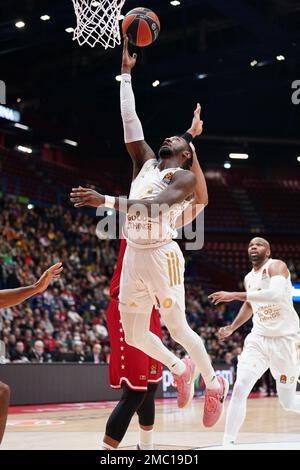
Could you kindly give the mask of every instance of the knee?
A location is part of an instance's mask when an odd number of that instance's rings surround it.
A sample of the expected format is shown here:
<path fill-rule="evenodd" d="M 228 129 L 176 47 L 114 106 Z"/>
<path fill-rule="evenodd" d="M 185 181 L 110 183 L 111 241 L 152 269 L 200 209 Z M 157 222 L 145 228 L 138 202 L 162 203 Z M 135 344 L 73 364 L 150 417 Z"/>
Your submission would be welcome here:
<path fill-rule="evenodd" d="M 187 344 L 191 347 L 194 343 L 198 343 L 201 339 L 199 335 L 194 331 L 192 329 L 189 325 L 182 310 L 177 303 L 176 303 L 171 311 L 167 313 L 161 315 L 164 320 L 171 337 L 174 341 L 184 346 Z"/>
<path fill-rule="evenodd" d="M 181 343 L 182 339 L 182 332 L 180 328 L 179 328 L 174 327 L 169 329 L 170 337 L 171 335 L 172 340 L 178 343 Z"/>
<path fill-rule="evenodd" d="M 8 399 L 10 396 L 10 387 L 8 385 L 1 382 L 0 383 L 0 399 Z"/>
<path fill-rule="evenodd" d="M 171 338 L 176 342 L 183 345 L 184 344 L 188 341 L 190 345 L 192 340 L 197 341 L 200 339 L 199 335 L 192 330 L 186 321 L 178 324 L 172 324 L 172 322 L 168 322 L 167 327 L 169 331 Z"/>
<path fill-rule="evenodd" d="M 124 330 L 125 336 L 125 340 L 128 345 L 134 347 L 139 348 L 143 345 L 144 341 L 144 336 L 141 334 L 135 334 L 134 332 L 126 330 Z"/>
<path fill-rule="evenodd" d="M 123 408 L 123 409 L 133 413 L 136 412 L 143 402 L 146 396 L 146 392 L 137 391 L 129 389 L 126 385 L 126 387 L 120 400 L 120 404 Z"/>
<path fill-rule="evenodd" d="M 241 401 L 242 400 L 246 400 L 248 396 L 248 391 L 244 384 L 241 382 L 237 381 L 234 386 L 232 395 L 232 399 L 235 400 Z"/>

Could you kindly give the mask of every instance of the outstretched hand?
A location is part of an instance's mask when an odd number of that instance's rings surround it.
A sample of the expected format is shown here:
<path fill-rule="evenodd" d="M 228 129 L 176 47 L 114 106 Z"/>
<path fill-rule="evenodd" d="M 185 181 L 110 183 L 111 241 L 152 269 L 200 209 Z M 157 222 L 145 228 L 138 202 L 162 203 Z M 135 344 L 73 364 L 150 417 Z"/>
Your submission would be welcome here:
<path fill-rule="evenodd" d="M 70 201 L 75 204 L 73 206 L 77 208 L 85 206 L 98 207 L 104 204 L 105 202 L 105 197 L 94 190 L 89 188 L 84 188 L 80 186 L 77 188 L 72 188 L 72 191 L 70 195 L 71 196 Z"/>
<path fill-rule="evenodd" d="M 196 109 L 194 111 L 194 115 L 191 127 L 189 130 L 193 137 L 199 136 L 202 134 L 203 130 L 203 122 L 200 117 L 201 113 L 201 107 L 200 103 L 197 103 Z"/>
<path fill-rule="evenodd" d="M 234 333 L 234 331 L 231 325 L 227 325 L 229 326 L 221 327 L 219 330 L 217 334 L 219 341 L 221 342 L 223 341 Z"/>
<path fill-rule="evenodd" d="M 44 272 L 38 281 L 36 282 L 35 287 L 37 288 L 37 292 L 39 293 L 43 293 L 48 287 L 51 281 L 59 278 L 62 271 L 63 270 L 62 263 L 59 262 L 52 266 Z"/>
<path fill-rule="evenodd" d="M 216 292 L 208 296 L 208 298 L 212 303 L 216 305 L 222 302 L 230 302 L 234 300 L 236 300 L 236 293 L 232 292 L 221 291 L 217 292 Z"/>
<path fill-rule="evenodd" d="M 135 52 L 132 56 L 129 54 L 128 45 L 128 39 L 127 35 L 124 35 L 123 49 L 122 64 L 122 70 L 121 68 L 122 73 L 130 73 L 134 66 L 135 66 L 137 58 L 137 54 Z"/>

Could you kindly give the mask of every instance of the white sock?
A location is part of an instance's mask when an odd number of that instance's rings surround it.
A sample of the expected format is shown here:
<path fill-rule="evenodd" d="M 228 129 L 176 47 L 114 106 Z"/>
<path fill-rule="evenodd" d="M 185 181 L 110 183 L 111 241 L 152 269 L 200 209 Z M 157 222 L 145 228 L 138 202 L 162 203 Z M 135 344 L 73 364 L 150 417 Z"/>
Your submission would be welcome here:
<path fill-rule="evenodd" d="M 206 376 L 202 375 L 204 381 L 207 389 L 212 390 L 217 390 L 220 388 L 220 384 L 218 380 L 216 375 L 214 375 Z"/>
<path fill-rule="evenodd" d="M 232 395 L 227 412 L 225 427 L 225 431 L 223 440 L 223 444 L 226 445 L 236 441 L 239 431 L 245 419 L 246 415 L 246 411 L 247 399 L 252 389 L 259 377 L 249 371 L 245 370 L 238 370 L 237 379 L 234 386 Z"/>
<path fill-rule="evenodd" d="M 145 430 L 141 428 L 139 428 L 139 446 L 141 450 L 152 450 L 154 449 L 153 440 L 153 430 Z"/>
<path fill-rule="evenodd" d="M 116 450 L 115 448 L 109 445 L 104 442 L 102 442 L 100 449 L 101 450 Z"/>
<path fill-rule="evenodd" d="M 186 366 L 184 362 L 180 360 L 178 360 L 175 364 L 171 366 L 171 372 L 178 376 L 182 375 L 185 371 L 186 370 Z"/>

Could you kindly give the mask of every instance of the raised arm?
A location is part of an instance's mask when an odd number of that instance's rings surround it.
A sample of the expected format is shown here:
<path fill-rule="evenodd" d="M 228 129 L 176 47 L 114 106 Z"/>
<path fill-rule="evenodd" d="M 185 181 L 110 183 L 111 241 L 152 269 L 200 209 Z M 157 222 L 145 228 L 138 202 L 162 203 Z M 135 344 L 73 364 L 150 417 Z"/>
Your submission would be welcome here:
<path fill-rule="evenodd" d="M 134 167 L 133 168 L 133 178 L 135 178 L 144 164 L 147 160 L 156 158 L 154 153 L 150 146 L 145 142 L 143 130 L 140 120 L 138 117 L 136 112 L 135 99 L 132 87 L 131 69 L 136 65 L 137 54 L 130 55 L 128 49 L 128 39 L 125 35 L 124 40 L 121 74 L 121 87 L 120 92 L 121 108 L 121 112 L 124 130 L 124 138 L 128 152 L 132 159 Z"/>
<path fill-rule="evenodd" d="M 193 162 L 191 170 L 194 174 L 196 178 L 196 184 L 194 192 L 194 197 L 193 201 L 194 205 L 198 204 L 203 206 L 203 208 L 208 205 L 208 193 L 207 186 L 204 174 L 199 162 L 194 145 L 190 144 L 192 146 L 193 154 Z"/>
<path fill-rule="evenodd" d="M 0 308 L 12 307 L 39 293 L 44 292 L 47 288 L 50 282 L 54 279 L 59 278 L 60 274 L 63 269 L 62 267 L 62 263 L 57 263 L 44 272 L 40 279 L 34 284 L 30 286 L 13 289 L 4 290 L 0 291 Z"/>
<path fill-rule="evenodd" d="M 189 205 L 177 219 L 176 222 L 176 228 L 180 228 L 189 224 L 203 211 L 205 207 L 208 203 L 208 199 L 207 188 L 205 178 L 197 157 L 196 151 L 194 145 L 191 143 L 190 145 L 192 149 L 193 153 L 193 163 L 190 169 L 195 176 L 196 182 L 194 192 L 194 196 Z"/>
<path fill-rule="evenodd" d="M 190 144 L 193 154 L 193 163 L 190 169 L 194 174 L 196 179 L 196 183 L 194 191 L 194 197 L 190 204 L 176 221 L 176 227 L 179 228 L 183 226 L 187 225 L 193 221 L 205 207 L 208 203 L 208 195 L 207 186 L 204 174 L 200 165 L 194 145 L 191 142 Z M 203 130 L 203 122 L 200 118 L 201 108 L 200 104 L 198 103 L 194 113 L 192 124 L 190 128 L 187 132 L 191 134 L 193 138 L 202 134 Z"/>

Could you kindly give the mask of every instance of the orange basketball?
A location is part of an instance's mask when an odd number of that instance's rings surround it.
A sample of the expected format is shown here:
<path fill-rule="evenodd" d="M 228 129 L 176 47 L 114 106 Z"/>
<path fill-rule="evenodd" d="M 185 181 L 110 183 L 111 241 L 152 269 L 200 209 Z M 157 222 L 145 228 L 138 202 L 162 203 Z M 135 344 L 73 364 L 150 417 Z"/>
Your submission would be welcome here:
<path fill-rule="evenodd" d="M 151 44 L 158 38 L 160 31 L 160 23 L 159 19 L 155 13 L 149 9 L 142 7 L 138 7 L 128 12 L 124 19 L 122 24 L 122 28 L 123 34 L 127 34 L 129 41 L 133 44 L 139 47 L 143 47 L 147 46 Z"/>

